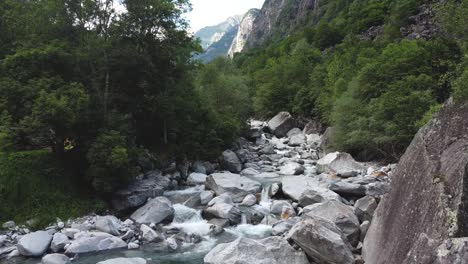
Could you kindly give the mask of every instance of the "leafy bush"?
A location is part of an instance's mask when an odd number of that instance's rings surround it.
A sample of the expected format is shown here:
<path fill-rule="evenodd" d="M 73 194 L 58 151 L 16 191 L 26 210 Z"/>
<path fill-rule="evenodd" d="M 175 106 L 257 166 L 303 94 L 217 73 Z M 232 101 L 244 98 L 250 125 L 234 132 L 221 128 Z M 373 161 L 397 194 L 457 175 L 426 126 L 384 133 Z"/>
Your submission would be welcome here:
<path fill-rule="evenodd" d="M 57 157 L 47 150 L 38 150 L 36 151 L 28 151 L 5 153 L 0 153 L 0 222 L 11 220 L 21 223 L 27 220 L 32 219 L 36 220 L 37 227 L 43 226 L 55 221 L 56 217 L 66 220 L 71 217 L 77 217 L 93 211 L 100 212 L 105 206 L 101 201 L 94 199 L 87 185 L 79 175 L 74 173 L 72 168 L 67 168 Z"/>

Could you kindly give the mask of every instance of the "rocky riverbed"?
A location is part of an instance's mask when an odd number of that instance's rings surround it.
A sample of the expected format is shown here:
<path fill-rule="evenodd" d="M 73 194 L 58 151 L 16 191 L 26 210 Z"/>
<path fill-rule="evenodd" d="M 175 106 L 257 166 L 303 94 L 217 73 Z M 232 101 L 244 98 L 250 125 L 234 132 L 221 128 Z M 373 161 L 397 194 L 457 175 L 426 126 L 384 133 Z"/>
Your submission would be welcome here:
<path fill-rule="evenodd" d="M 327 138 L 320 135 L 313 123 L 308 124 L 303 128 L 287 113 L 281 113 L 268 122 L 251 121 L 251 129 L 246 138 L 239 139 L 235 147 L 222 153 L 219 164 L 197 161 L 192 163 L 174 164 L 160 171 L 156 170 L 141 176 L 131 185 L 116 193 L 112 203 L 116 209 L 131 211 L 128 216 L 121 219 L 111 215 L 102 216 L 92 215 L 66 221 L 59 220 L 42 231 L 31 232 L 26 226 L 18 226 L 12 222 L 3 223 L 4 232 L 0 233 L 0 261 L 7 263 L 32 263 L 57 264 L 62 263 L 141 264 L 145 263 L 174 264 L 211 264 L 248 263 L 272 264 L 287 263 L 328 263 L 333 264 L 364 263 L 360 255 L 362 244 L 374 212 L 381 197 L 388 191 L 393 165 L 384 166 L 356 162 L 349 154 L 336 152 L 325 153 Z"/>

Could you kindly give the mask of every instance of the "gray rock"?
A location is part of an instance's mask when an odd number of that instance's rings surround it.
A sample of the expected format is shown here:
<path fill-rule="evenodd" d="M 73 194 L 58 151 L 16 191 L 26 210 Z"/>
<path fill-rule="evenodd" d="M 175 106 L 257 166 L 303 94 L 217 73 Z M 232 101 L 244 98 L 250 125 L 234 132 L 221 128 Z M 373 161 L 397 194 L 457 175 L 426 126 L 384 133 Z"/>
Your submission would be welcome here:
<path fill-rule="evenodd" d="M 253 168 L 247 168 L 243 170 L 240 173 L 241 176 L 254 176 L 258 174 L 259 174 L 261 173 L 257 170 Z"/>
<path fill-rule="evenodd" d="M 320 264 L 353 264 L 354 260 L 350 245 L 341 231 L 334 223 L 323 218 L 314 216 L 308 216 L 293 226 L 286 237 L 288 240 L 299 246 L 309 257 L 313 261 Z"/>
<path fill-rule="evenodd" d="M 466 264 L 468 260 L 468 237 L 462 238 L 454 238 L 446 240 L 438 247 L 436 255 L 436 260 L 433 264 Z"/>
<path fill-rule="evenodd" d="M 143 240 L 144 241 L 150 243 L 155 242 L 157 242 L 155 243 L 164 241 L 164 237 L 158 233 L 148 226 L 144 224 L 143 223 L 140 227 L 141 236 Z"/>
<path fill-rule="evenodd" d="M 351 196 L 356 197 L 364 197 L 366 194 L 366 187 L 359 184 L 352 183 L 341 181 L 336 181 L 338 182 L 331 183 L 329 187 L 330 189 L 336 193 L 340 194 L 342 196 L 347 197 Z"/>
<path fill-rule="evenodd" d="M 241 205 L 246 206 L 252 206 L 256 204 L 257 203 L 257 199 L 255 195 L 251 194 L 248 194 L 244 199 L 241 204 Z"/>
<path fill-rule="evenodd" d="M 195 161 L 192 166 L 193 173 L 194 172 L 196 173 L 207 174 L 207 170 L 202 161 Z"/>
<path fill-rule="evenodd" d="M 140 224 L 148 224 L 153 223 L 157 224 L 163 222 L 171 222 L 174 216 L 174 209 L 171 202 L 167 198 L 163 197 L 158 197 L 149 201 L 143 206 L 137 210 L 131 215 L 131 219 Z"/>
<path fill-rule="evenodd" d="M 96 221 L 96 230 L 103 232 L 109 233 L 109 234 L 117 236 L 120 234 L 119 230 L 122 226 L 121 221 L 117 218 L 116 217 L 111 215 L 106 215 L 108 216 L 97 216 Z"/>
<path fill-rule="evenodd" d="M 62 232 L 62 233 L 66 235 L 69 239 L 74 239 L 75 235 L 76 234 L 80 232 L 81 232 L 81 230 L 73 228 L 66 228 L 60 231 Z"/>
<path fill-rule="evenodd" d="M 233 205 L 234 204 L 232 199 L 229 193 L 224 193 L 214 198 L 210 201 L 209 200 L 208 206 L 212 206 L 218 203 L 224 203 Z"/>
<path fill-rule="evenodd" d="M 113 258 L 115 259 L 111 259 L 99 262 L 96 264 L 146 264 L 147 262 L 145 259 L 141 258 Z"/>
<path fill-rule="evenodd" d="M 320 122 L 315 120 L 311 120 L 304 126 L 303 133 L 307 135 L 314 134 L 320 134 L 323 132 L 323 128 L 321 123 Z"/>
<path fill-rule="evenodd" d="M 314 204 L 318 203 L 322 203 L 328 201 L 341 201 L 341 200 L 340 196 L 336 193 L 327 189 L 318 187 L 317 188 L 309 189 L 302 193 L 298 200 L 299 204 L 303 207 Z"/>
<path fill-rule="evenodd" d="M 346 237 L 351 244 L 351 245 L 355 246 L 358 244 L 360 236 L 360 226 L 359 221 L 354 212 L 352 207 L 343 204 L 343 203 L 335 201 L 328 201 L 324 203 L 315 204 L 308 206 L 303 209 L 303 213 L 309 216 L 315 216 L 324 218 L 334 223 L 342 232 Z"/>
<path fill-rule="evenodd" d="M 271 205 L 270 210 L 271 213 L 276 215 L 279 216 L 281 215 L 283 211 L 283 207 L 286 207 L 292 209 L 292 212 L 294 212 L 294 208 L 293 207 L 289 201 L 281 200 L 273 200 Z M 295 216 L 295 212 L 294 215 L 292 215 L 290 216 Z"/>
<path fill-rule="evenodd" d="M 306 136 L 304 134 L 300 133 L 301 134 L 298 134 L 291 136 L 289 140 L 288 145 L 293 147 L 300 146 L 306 143 Z"/>
<path fill-rule="evenodd" d="M 12 229 L 16 227 L 16 225 L 14 221 L 8 221 L 2 224 L 2 228 L 7 229 Z"/>
<path fill-rule="evenodd" d="M 254 157 L 252 153 L 246 149 L 240 149 L 236 151 L 236 154 L 241 162 L 241 163 L 245 163 L 246 162 L 254 159 Z"/>
<path fill-rule="evenodd" d="M 370 226 L 370 222 L 368 221 L 364 221 L 360 226 L 360 240 L 361 242 L 364 241 L 365 237 Z"/>
<path fill-rule="evenodd" d="M 174 251 L 177 250 L 178 246 L 176 239 L 172 237 L 171 237 L 166 240 L 167 247 L 169 248 L 169 249 Z"/>
<path fill-rule="evenodd" d="M 188 176 L 187 180 L 187 184 L 190 185 L 201 185 L 205 184 L 207 176 L 208 175 L 201 173 L 192 173 Z"/>
<path fill-rule="evenodd" d="M 291 247 L 285 239 L 278 237 L 272 237 L 260 240 L 256 240 L 245 238 L 240 238 L 230 243 L 220 244 L 213 249 L 205 256 L 204 261 L 205 264 L 239 264 L 244 263 L 267 264 L 309 264 L 307 258 L 303 252 L 298 251 Z"/>
<path fill-rule="evenodd" d="M 230 150 L 227 150 L 222 153 L 221 160 L 222 167 L 227 170 L 233 173 L 239 173 L 242 169 L 242 165 L 240 160 L 236 153 Z"/>
<path fill-rule="evenodd" d="M 230 223 L 228 219 L 214 218 L 212 219 L 211 219 L 207 222 L 210 224 L 224 228 L 227 227 L 229 227 Z"/>
<path fill-rule="evenodd" d="M 17 245 L 17 248 L 20 254 L 24 256 L 34 257 L 38 257 L 43 255 L 47 250 L 52 240 L 52 236 L 48 232 L 44 231 L 38 231 L 22 236 Z"/>
<path fill-rule="evenodd" d="M 367 185 L 366 194 L 367 195 L 378 199 L 382 198 L 382 196 L 388 193 L 390 189 L 390 184 L 386 182 L 375 182 Z"/>
<path fill-rule="evenodd" d="M 293 226 L 300 220 L 300 218 L 294 217 L 295 218 L 291 218 L 284 220 L 282 220 L 276 223 L 272 226 L 272 235 L 276 236 L 280 236 L 290 231 Z"/>
<path fill-rule="evenodd" d="M 361 222 L 367 221 L 371 222 L 372 220 L 373 215 L 377 207 L 377 203 L 375 199 L 369 196 L 366 196 L 356 201 L 355 205 L 354 206 L 354 211 L 357 216 Z"/>
<path fill-rule="evenodd" d="M 116 192 L 112 198 L 112 204 L 115 209 L 120 210 L 125 210 L 138 207 L 144 204 L 148 199 L 163 195 L 164 191 L 169 189 L 171 184 L 170 178 L 160 175 L 160 172 L 150 174 L 148 178 L 136 180 L 126 187 Z"/>
<path fill-rule="evenodd" d="M 200 193 L 200 201 L 202 205 L 206 205 L 213 199 L 214 195 L 215 194 L 211 191 L 204 191 Z"/>
<path fill-rule="evenodd" d="M 350 154 L 341 152 L 334 152 L 328 154 L 324 157 L 317 161 L 317 169 L 322 172 L 326 173 L 330 173 L 345 177 L 346 176 L 356 176 L 358 172 L 361 172 L 366 170 L 365 166 L 355 161 Z"/>
<path fill-rule="evenodd" d="M 326 190 L 326 184 L 322 183 L 315 178 L 303 176 L 283 176 L 281 180 L 282 188 L 284 194 L 295 201 L 298 201 L 301 195 L 308 190 L 316 189 L 318 188 Z"/>
<path fill-rule="evenodd" d="M 68 237 L 65 234 L 61 233 L 55 233 L 53 236 L 53 238 L 50 247 L 53 252 L 58 252 L 64 249 L 65 246 L 70 243 L 70 241 Z"/>
<path fill-rule="evenodd" d="M 287 136 L 289 138 L 290 138 L 296 135 L 301 134 L 302 134 L 302 130 L 298 128 L 292 128 L 292 129 L 288 131 Z"/>
<path fill-rule="evenodd" d="M 319 143 L 318 148 L 322 154 L 327 154 L 331 152 L 334 152 L 336 149 L 333 143 L 333 136 L 335 129 L 332 127 L 328 127 L 325 131 L 321 137 L 320 143 Z"/>
<path fill-rule="evenodd" d="M 48 254 L 43 257 L 41 261 L 42 264 L 68 264 L 70 263 L 70 259 L 66 255 L 60 254 Z"/>
<path fill-rule="evenodd" d="M 131 243 L 128 243 L 128 247 L 126 247 L 130 250 L 138 249 L 140 246 L 139 244 L 133 242 L 129 242 Z"/>
<path fill-rule="evenodd" d="M 81 232 L 75 235 L 76 239 L 68 246 L 65 252 L 66 255 L 71 255 L 101 251 L 115 249 L 123 248 L 127 248 L 127 244 L 123 240 L 119 238 L 106 233 L 100 232 Z"/>
<path fill-rule="evenodd" d="M 239 209 L 233 205 L 232 204 L 220 203 L 219 203 L 214 204 L 214 205 L 203 210 L 203 215 L 205 219 L 220 218 L 229 220 L 231 224 L 239 224 L 241 221 L 241 213 Z"/>
<path fill-rule="evenodd" d="M 280 112 L 268 122 L 268 127 L 271 132 L 278 137 L 284 137 L 290 130 L 296 126 L 296 122 L 292 116 L 287 112 Z"/>
<path fill-rule="evenodd" d="M 280 169 L 280 174 L 287 175 L 299 175 L 303 173 L 304 173 L 304 167 L 298 163 L 294 162 L 288 162 L 287 164 L 283 165 Z"/>
<path fill-rule="evenodd" d="M 227 173 L 214 173 L 207 178 L 206 184 L 206 188 L 214 191 L 218 195 L 225 193 L 230 193 L 234 202 L 240 202 L 249 194 L 254 194 L 258 193 L 261 189 L 261 184 L 246 177 L 241 176 L 237 174 Z"/>

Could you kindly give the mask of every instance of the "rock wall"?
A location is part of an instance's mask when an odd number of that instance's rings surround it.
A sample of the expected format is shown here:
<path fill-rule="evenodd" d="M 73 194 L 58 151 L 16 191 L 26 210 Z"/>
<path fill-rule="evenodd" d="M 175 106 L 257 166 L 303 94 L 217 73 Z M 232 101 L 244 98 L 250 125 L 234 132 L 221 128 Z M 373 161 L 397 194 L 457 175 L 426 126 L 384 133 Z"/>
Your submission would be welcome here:
<path fill-rule="evenodd" d="M 235 55 L 234 54 L 242 51 L 248 38 L 250 35 L 254 22 L 257 17 L 259 13 L 259 9 L 251 9 L 245 14 L 240 23 L 239 28 L 237 32 L 237 34 L 232 43 L 230 48 L 229 49 L 228 54 L 231 58 Z"/>
<path fill-rule="evenodd" d="M 437 116 L 425 127 L 421 129 L 415 137 L 402 158 L 392 178 L 391 190 L 382 200 L 378 207 L 364 242 L 363 255 L 366 263 L 375 264 L 416 263 L 420 264 L 433 263 L 438 246 L 447 238 L 468 236 L 468 143 L 468 103 L 461 105 L 449 100 Z"/>

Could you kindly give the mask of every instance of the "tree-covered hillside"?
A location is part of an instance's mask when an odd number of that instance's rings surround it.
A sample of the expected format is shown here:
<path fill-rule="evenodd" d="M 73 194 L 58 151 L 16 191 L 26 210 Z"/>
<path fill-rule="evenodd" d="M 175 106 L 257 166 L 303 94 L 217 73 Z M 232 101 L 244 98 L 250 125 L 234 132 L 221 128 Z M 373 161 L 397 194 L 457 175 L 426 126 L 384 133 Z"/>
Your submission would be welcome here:
<path fill-rule="evenodd" d="M 416 132 L 452 93 L 461 98 L 466 86 L 465 78 L 466 50 L 466 2 L 448 1 L 444 4 L 427 1 L 409 0 L 387 1 L 359 0 L 352 1 L 330 0 L 321 2 L 315 11 L 311 12 L 307 21 L 297 27 L 290 36 L 272 44 L 243 52 L 234 59 L 235 63 L 247 78 L 257 115 L 268 117 L 280 111 L 288 111 L 308 118 L 313 117 L 325 124 L 334 127 L 334 142 L 337 148 L 356 154 L 362 159 L 384 158 L 394 160 L 400 156 Z"/>

